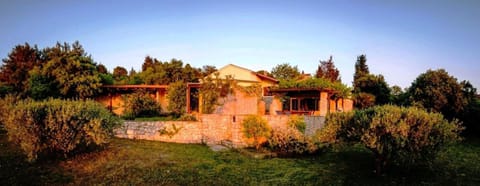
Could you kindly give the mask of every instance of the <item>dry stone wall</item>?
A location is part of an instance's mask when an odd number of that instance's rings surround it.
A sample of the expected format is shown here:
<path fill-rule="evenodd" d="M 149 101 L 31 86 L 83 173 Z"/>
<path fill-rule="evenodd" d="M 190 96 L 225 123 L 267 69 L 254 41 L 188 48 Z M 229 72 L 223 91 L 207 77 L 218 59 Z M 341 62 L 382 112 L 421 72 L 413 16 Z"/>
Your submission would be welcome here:
<path fill-rule="evenodd" d="M 115 136 L 122 138 L 137 139 L 151 140 L 167 142 L 184 143 L 196 143 L 219 144 L 226 143 L 235 147 L 243 147 L 247 146 L 245 137 L 243 136 L 241 124 L 243 120 L 247 115 L 229 115 L 206 114 L 199 116 L 199 121 L 159 121 L 149 122 L 127 121 L 120 127 L 114 130 Z M 266 115 L 262 117 L 266 119 L 271 127 L 276 127 L 285 126 L 288 121 L 289 116 L 285 115 Z M 307 126 L 306 134 L 310 130 L 316 130 L 320 124 L 312 127 Z"/>

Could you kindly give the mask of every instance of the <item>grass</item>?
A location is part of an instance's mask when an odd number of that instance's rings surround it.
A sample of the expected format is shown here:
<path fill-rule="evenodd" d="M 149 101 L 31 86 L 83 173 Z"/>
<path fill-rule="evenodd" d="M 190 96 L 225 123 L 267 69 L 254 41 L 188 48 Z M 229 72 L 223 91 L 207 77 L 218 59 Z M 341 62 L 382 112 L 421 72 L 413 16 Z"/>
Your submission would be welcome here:
<path fill-rule="evenodd" d="M 28 163 L 17 147 L 7 142 L 5 132 L 0 132 L 0 185 L 26 185 L 34 184 L 49 185 L 53 184 L 88 185 L 96 184 L 115 185 L 480 185 L 480 140 L 470 140 L 447 149 L 440 154 L 435 164 L 430 167 L 419 166 L 407 171 L 393 166 L 387 175 L 378 177 L 373 172 L 373 160 L 369 151 L 359 146 L 348 147 L 323 153 L 319 155 L 300 158 L 281 158 L 257 159 L 237 151 L 231 151 L 213 152 L 206 146 L 167 143 L 121 139 L 113 139 L 110 145 L 102 151 L 93 152 L 62 160 L 53 160 L 45 162 Z"/>

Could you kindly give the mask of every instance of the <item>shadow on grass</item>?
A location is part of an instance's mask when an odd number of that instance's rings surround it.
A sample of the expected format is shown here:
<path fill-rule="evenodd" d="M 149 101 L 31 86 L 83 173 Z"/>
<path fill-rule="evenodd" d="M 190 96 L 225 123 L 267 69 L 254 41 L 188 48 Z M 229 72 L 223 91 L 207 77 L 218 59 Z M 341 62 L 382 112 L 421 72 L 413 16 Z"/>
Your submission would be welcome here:
<path fill-rule="evenodd" d="M 41 162 L 31 163 L 26 160 L 26 156 L 22 154 L 21 149 L 8 142 L 8 138 L 5 131 L 0 131 L 0 185 L 44 185 L 50 183 L 69 183 L 73 177 L 54 171 L 50 168 L 58 163 L 53 161 L 45 162 Z"/>

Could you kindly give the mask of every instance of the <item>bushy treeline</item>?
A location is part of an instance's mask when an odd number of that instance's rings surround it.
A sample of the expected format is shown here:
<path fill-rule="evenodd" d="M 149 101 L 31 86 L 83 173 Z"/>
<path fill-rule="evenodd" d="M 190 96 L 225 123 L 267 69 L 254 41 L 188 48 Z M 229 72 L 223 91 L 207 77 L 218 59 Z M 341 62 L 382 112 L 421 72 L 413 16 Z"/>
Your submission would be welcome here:
<path fill-rule="evenodd" d="M 420 75 L 412 82 L 411 86 L 403 90 L 397 86 L 389 87 L 382 75 L 374 75 L 370 73 L 367 63 L 366 55 L 362 55 L 357 58 L 355 66 L 353 98 L 354 97 L 356 109 L 362 109 L 371 107 L 377 105 L 392 104 L 402 106 L 413 106 L 422 108 L 432 112 L 437 112 L 443 114 L 445 118 L 451 121 L 458 118 L 466 128 L 465 132 L 479 136 L 480 134 L 479 125 L 476 121 L 480 120 L 480 107 L 476 89 L 470 82 L 465 80 L 461 81 L 458 80 L 443 69 L 433 70 L 428 70 Z"/>
<path fill-rule="evenodd" d="M 0 101 L 1 107 L 0 121 L 4 126 L 7 131 L 10 141 L 20 146 L 31 162 L 39 158 L 49 158 L 61 155 L 65 156 L 73 153 L 82 152 L 93 146 L 100 146 L 106 144 L 112 135 L 113 127 L 119 124 L 120 120 L 114 116 L 100 104 L 93 101 L 82 101 L 51 99 L 42 101 L 24 100 L 18 100 L 9 96 Z"/>

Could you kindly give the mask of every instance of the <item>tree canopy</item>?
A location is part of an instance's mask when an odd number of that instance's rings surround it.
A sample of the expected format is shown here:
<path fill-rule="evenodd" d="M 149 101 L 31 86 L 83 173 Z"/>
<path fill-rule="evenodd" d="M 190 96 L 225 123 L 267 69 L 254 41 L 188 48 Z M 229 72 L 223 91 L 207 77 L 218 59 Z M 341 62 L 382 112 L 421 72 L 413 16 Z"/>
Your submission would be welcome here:
<path fill-rule="evenodd" d="M 425 108 L 431 111 L 441 112 L 446 118 L 451 119 L 455 117 L 458 117 L 468 103 L 463 91 L 462 86 L 455 77 L 451 76 L 443 69 L 439 69 L 437 70 L 427 70 L 427 72 L 420 74 L 414 81 L 408 91 L 411 104 Z"/>
<path fill-rule="evenodd" d="M 319 78 L 323 78 L 328 80 L 332 82 L 341 82 L 339 70 L 335 67 L 332 57 L 331 55 L 328 61 L 320 61 L 320 64 L 316 72 L 316 77 Z"/>
<path fill-rule="evenodd" d="M 390 93 L 391 91 L 383 76 L 384 75 L 374 75 L 369 73 L 368 67 L 366 63 L 367 60 L 365 55 L 361 55 L 357 57 L 357 61 L 355 67 L 354 82 L 353 82 L 356 101 L 355 102 L 356 107 L 363 108 L 371 106 L 375 104 L 378 105 L 386 104 L 390 102 Z M 374 103 L 369 103 L 370 101 L 374 101 Z"/>
<path fill-rule="evenodd" d="M 26 94 L 28 84 L 29 74 L 28 72 L 34 68 L 35 66 L 39 66 L 42 62 L 42 55 L 37 46 L 30 46 L 27 42 L 23 45 L 19 45 L 15 46 L 5 59 L 1 60 L 4 62 L 0 68 L 0 80 L 4 86 L 10 87 L 15 93 Z"/>
<path fill-rule="evenodd" d="M 284 80 L 295 79 L 299 77 L 300 75 L 300 73 L 297 66 L 291 66 L 291 65 L 287 63 L 283 63 L 276 66 L 271 70 L 271 74 L 272 74 L 274 78 L 281 80 L 283 79 Z"/>

